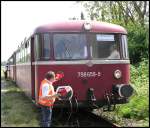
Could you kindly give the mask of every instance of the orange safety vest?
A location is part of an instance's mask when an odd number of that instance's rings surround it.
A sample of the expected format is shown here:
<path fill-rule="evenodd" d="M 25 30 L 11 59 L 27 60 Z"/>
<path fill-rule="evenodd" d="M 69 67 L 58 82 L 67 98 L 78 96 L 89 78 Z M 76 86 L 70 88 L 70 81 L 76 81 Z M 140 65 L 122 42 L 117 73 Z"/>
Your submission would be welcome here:
<path fill-rule="evenodd" d="M 42 97 L 42 88 L 45 84 L 49 84 L 49 90 L 48 95 L 54 95 L 54 90 L 52 85 L 48 80 L 44 79 L 41 83 L 39 93 L 39 97 L 38 103 L 44 106 L 50 106 L 48 107 L 53 106 L 54 102 L 55 102 L 55 98 L 54 98 L 50 100 L 44 99 L 39 98 L 41 97 Z"/>

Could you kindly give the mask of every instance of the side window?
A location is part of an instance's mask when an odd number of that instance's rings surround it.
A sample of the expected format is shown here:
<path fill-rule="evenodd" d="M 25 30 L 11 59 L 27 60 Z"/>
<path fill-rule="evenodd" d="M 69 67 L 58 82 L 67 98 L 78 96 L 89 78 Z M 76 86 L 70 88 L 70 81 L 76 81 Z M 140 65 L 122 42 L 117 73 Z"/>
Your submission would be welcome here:
<path fill-rule="evenodd" d="M 43 54 L 42 58 L 47 59 L 51 58 L 50 57 L 50 34 L 43 34 Z"/>
<path fill-rule="evenodd" d="M 25 44 L 25 56 L 24 57 L 26 63 L 27 61 L 27 50 L 26 45 L 27 41 Z"/>
<path fill-rule="evenodd" d="M 28 52 L 29 46 L 29 39 L 25 44 L 25 62 L 29 62 L 29 57 L 28 57 L 30 53 Z"/>
<path fill-rule="evenodd" d="M 19 64 L 21 61 L 21 49 L 20 47 L 19 54 Z"/>
<path fill-rule="evenodd" d="M 35 59 L 38 60 L 40 59 L 41 55 L 41 36 L 39 35 L 35 35 L 35 41 L 34 39 L 35 49 Z"/>
<path fill-rule="evenodd" d="M 16 52 L 16 63 L 18 63 L 18 52 Z"/>
<path fill-rule="evenodd" d="M 22 64 L 24 61 L 24 48 L 22 48 Z"/>
<path fill-rule="evenodd" d="M 21 46 L 20 53 L 20 63 L 22 63 L 22 55 L 23 51 L 22 53 L 22 48 Z"/>
<path fill-rule="evenodd" d="M 129 58 L 128 51 L 127 38 L 127 36 L 126 35 L 122 35 L 121 38 L 122 42 L 122 46 L 123 56 L 124 59 L 128 59 Z"/>
<path fill-rule="evenodd" d="M 27 53 L 27 61 L 30 62 L 30 55 L 31 57 L 30 52 L 30 48 L 31 42 L 30 44 L 31 40 L 31 38 L 28 42 Z"/>
<path fill-rule="evenodd" d="M 18 64 L 20 60 L 20 49 L 18 52 Z"/>
<path fill-rule="evenodd" d="M 23 46 L 21 50 L 22 52 L 21 59 L 21 63 L 23 63 L 23 61 L 24 51 Z"/>
<path fill-rule="evenodd" d="M 25 49 L 23 45 L 23 64 L 25 61 Z"/>

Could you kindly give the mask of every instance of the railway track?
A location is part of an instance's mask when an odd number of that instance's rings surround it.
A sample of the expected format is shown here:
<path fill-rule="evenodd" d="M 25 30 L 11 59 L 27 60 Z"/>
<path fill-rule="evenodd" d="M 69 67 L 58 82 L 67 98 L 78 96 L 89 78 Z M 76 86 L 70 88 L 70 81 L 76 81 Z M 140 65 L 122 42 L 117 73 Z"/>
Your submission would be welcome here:
<path fill-rule="evenodd" d="M 113 124 L 109 121 L 97 115 L 95 115 L 95 114 L 88 111 L 86 111 L 82 109 L 78 110 L 78 112 L 75 112 L 71 114 L 70 113 L 67 109 L 63 109 L 63 110 L 58 112 L 58 110 L 54 109 L 53 113 L 53 117 L 52 120 L 53 118 L 52 125 L 55 127 L 59 126 L 63 127 L 61 126 L 70 127 L 90 127 L 88 126 L 93 127 L 117 127 L 117 126 Z"/>

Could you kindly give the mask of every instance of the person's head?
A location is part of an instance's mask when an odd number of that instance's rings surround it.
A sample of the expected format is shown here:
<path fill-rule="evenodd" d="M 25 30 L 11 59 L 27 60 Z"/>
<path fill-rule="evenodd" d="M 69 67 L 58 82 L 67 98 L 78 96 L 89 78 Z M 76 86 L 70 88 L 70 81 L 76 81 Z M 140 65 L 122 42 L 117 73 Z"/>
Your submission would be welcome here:
<path fill-rule="evenodd" d="M 112 45 L 110 48 L 110 52 L 112 52 L 116 50 L 117 50 L 117 46 L 116 45 Z"/>
<path fill-rule="evenodd" d="M 55 79 L 55 73 L 52 71 L 50 71 L 46 73 L 45 78 L 50 81 L 53 82 Z"/>

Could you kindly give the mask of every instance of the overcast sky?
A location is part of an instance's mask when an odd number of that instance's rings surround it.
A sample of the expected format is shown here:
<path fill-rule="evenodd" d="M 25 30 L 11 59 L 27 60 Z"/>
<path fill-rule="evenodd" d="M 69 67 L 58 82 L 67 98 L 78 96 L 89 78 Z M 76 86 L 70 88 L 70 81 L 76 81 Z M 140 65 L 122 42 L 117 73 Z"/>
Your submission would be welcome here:
<path fill-rule="evenodd" d="M 2 7 L 1 10 L 1 20 L 2 18 L 1 27 L 2 25 L 1 33 L 1 57 L 1 61 L 6 61 L 17 48 L 18 46 L 24 38 L 29 36 L 38 25 L 46 24 L 53 20 L 66 20 L 69 18 L 76 17 L 80 17 L 80 14 L 83 9 L 80 5 L 73 1 L 67 1 L 59 2 L 61 1 L 45 2 L 26 2 L 22 1 L 18 2 L 3 2 L 5 1 L 1 2 Z"/>

